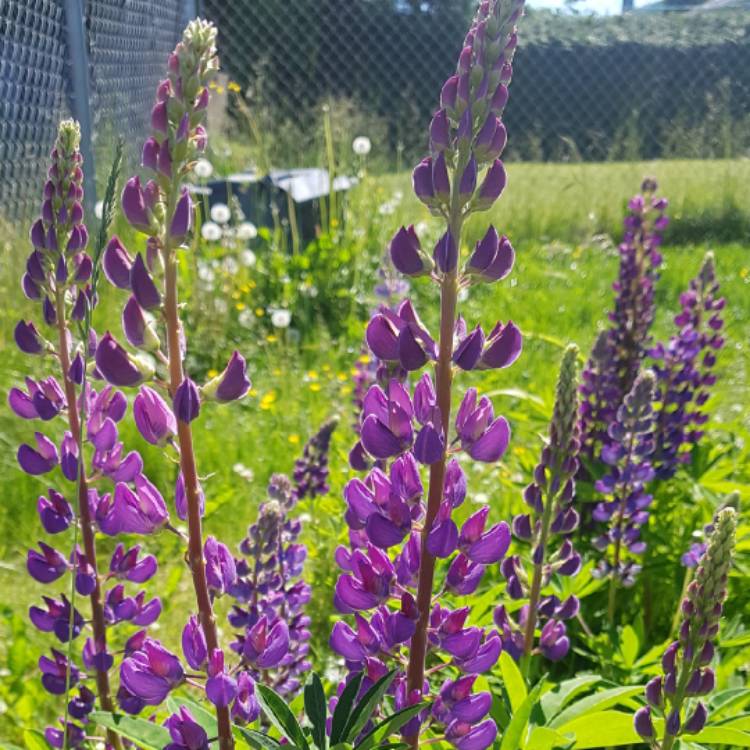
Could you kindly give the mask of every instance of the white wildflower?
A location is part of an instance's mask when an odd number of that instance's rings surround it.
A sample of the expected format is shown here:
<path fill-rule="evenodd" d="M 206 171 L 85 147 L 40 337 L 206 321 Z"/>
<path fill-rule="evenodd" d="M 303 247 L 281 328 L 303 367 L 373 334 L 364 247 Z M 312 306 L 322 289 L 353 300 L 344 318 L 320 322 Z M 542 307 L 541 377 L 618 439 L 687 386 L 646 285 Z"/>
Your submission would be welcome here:
<path fill-rule="evenodd" d="M 212 221 L 207 221 L 201 225 L 201 236 L 207 241 L 219 241 L 222 237 L 222 229 L 218 224 Z"/>
<path fill-rule="evenodd" d="M 357 136 L 352 143 L 352 148 L 355 154 L 359 156 L 366 156 L 371 152 L 372 144 L 369 138 L 365 136 Z"/>
<path fill-rule="evenodd" d="M 220 203 L 216 203 L 211 207 L 210 212 L 211 219 L 219 224 L 226 224 L 231 218 L 231 210 L 226 204 Z"/>
<path fill-rule="evenodd" d="M 213 166 L 209 160 L 204 158 L 198 160 L 195 164 L 193 170 L 196 176 L 201 179 L 208 179 L 213 173 Z"/>
<path fill-rule="evenodd" d="M 271 318 L 271 322 L 274 327 L 282 329 L 289 327 L 291 320 L 291 312 L 285 309 L 278 309 L 273 311 Z"/>
<path fill-rule="evenodd" d="M 241 240 L 250 240 L 255 238 L 258 234 L 256 226 L 252 223 L 248 221 L 238 224 L 236 231 L 236 237 Z"/>

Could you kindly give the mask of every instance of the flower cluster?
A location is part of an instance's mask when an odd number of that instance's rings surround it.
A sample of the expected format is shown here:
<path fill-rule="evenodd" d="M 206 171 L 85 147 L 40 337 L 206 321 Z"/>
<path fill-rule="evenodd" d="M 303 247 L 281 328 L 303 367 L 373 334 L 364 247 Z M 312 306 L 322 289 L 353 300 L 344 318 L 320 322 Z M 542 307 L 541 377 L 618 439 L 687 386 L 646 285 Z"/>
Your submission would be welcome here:
<path fill-rule="evenodd" d="M 507 581 L 507 593 L 513 600 L 528 599 L 528 603 L 520 608 L 517 624 L 512 620 L 504 605 L 499 605 L 494 611 L 494 620 L 502 635 L 505 650 L 517 659 L 532 652 L 537 622 L 544 621 L 539 640 L 539 650 L 545 658 L 556 661 L 567 655 L 570 643 L 564 621 L 576 616 L 580 606 L 577 598 L 572 595 L 562 601 L 554 594 L 541 595 L 553 575 L 573 576 L 581 569 L 581 557 L 573 548 L 570 536 L 578 526 L 579 517 L 572 505 L 575 493 L 575 475 L 578 469 L 577 453 L 579 449 L 578 430 L 577 367 L 578 347 L 571 345 L 565 350 L 557 385 L 555 405 L 547 443 L 542 450 L 540 462 L 535 469 L 533 482 L 526 487 L 523 497 L 531 512 L 515 515 L 512 526 L 513 535 L 520 541 L 530 543 L 533 574 L 529 576 L 519 555 L 515 555 L 504 560 L 500 568 Z M 559 543 L 553 547 L 553 537 L 559 537 Z"/>
<path fill-rule="evenodd" d="M 307 553 L 306 548 L 297 542 L 301 529 L 301 520 L 288 517 L 298 499 L 291 481 L 285 475 L 274 475 L 269 482 L 267 501 L 260 506 L 256 522 L 249 527 L 247 536 L 239 546 L 244 559 L 237 561 L 237 580 L 230 592 L 237 601 L 228 618 L 233 627 L 245 629 L 232 646 L 254 679 L 260 680 L 291 700 L 299 691 L 302 677 L 312 667 L 308 659 L 310 618 L 304 612 L 304 607 L 311 598 L 310 586 L 300 579 Z M 234 712 L 235 719 L 247 722 L 257 718 L 257 712 L 251 714 Z"/>
<path fill-rule="evenodd" d="M 704 554 L 701 559 L 694 579 L 689 586 L 681 607 L 683 617 L 677 640 L 666 649 L 662 659 L 664 674 L 653 678 L 646 686 L 645 694 L 648 705 L 638 710 L 634 718 L 635 730 L 650 746 L 662 750 L 671 750 L 677 737 L 698 733 L 704 728 L 708 714 L 706 705 L 698 699 L 711 693 L 715 684 L 715 675 L 710 666 L 715 654 L 714 640 L 718 633 L 723 603 L 727 594 L 727 580 L 732 561 L 735 537 L 736 513 L 732 508 L 725 508 L 718 513 Z M 664 737 L 659 745 L 652 719 L 652 711 L 665 716 Z"/>
<path fill-rule="evenodd" d="M 721 312 L 725 304 L 724 298 L 718 296 L 719 286 L 716 280 L 713 253 L 708 253 L 698 275 L 690 281 L 689 288 L 680 296 L 681 312 L 673 319 L 678 331 L 667 344 L 659 344 L 648 353 L 655 361 L 653 368 L 657 378 L 657 400 L 659 404 L 655 430 L 655 448 L 653 461 L 657 477 L 667 478 L 673 475 L 679 465 L 690 461 L 692 446 L 696 445 L 703 434 L 700 428 L 707 420 L 707 414 L 701 409 L 710 395 L 709 389 L 716 382 L 716 375 L 711 371 L 716 361 L 716 352 L 724 346 L 724 339 L 720 332 L 723 327 Z"/>
<path fill-rule="evenodd" d="M 521 353 L 521 333 L 511 321 L 496 324 L 487 336 L 479 325 L 471 330 L 457 313 L 458 291 L 477 283 L 497 281 L 509 275 L 515 255 L 508 240 L 491 227 L 459 270 L 462 225 L 468 214 L 489 208 L 505 187 L 505 170 L 499 158 L 507 137 L 500 117 L 508 97 L 512 60 L 517 42 L 515 24 L 522 13 L 523 0 L 483 0 L 466 38 L 456 72 L 443 86 L 441 105 L 430 126 L 431 154 L 414 169 L 414 193 L 447 225 L 431 256 L 424 250 L 414 227 L 400 229 L 389 246 L 395 268 L 408 277 L 428 276 L 441 290 L 440 336 L 434 338 L 408 298 L 395 307 L 380 307 L 367 325 L 366 340 L 371 353 L 385 364 L 413 374 L 434 363 L 435 377 L 425 372 L 413 387 L 399 377 L 370 387 L 363 400 L 359 451 L 378 463 L 363 479 L 352 479 L 345 488 L 350 545 L 338 549 L 335 557 L 342 571 L 335 588 L 335 607 L 354 622 L 337 621 L 329 643 L 344 658 L 350 674 L 365 672 L 364 690 L 394 665 L 398 671 L 391 688 L 397 710 L 420 702 L 423 697 L 434 692 L 433 705 L 409 721 L 400 731 L 413 748 L 428 727 L 453 745 L 468 750 L 482 750 L 492 743 L 498 731 L 489 715 L 490 694 L 472 692 L 478 675 L 495 665 L 503 646 L 498 633 L 470 624 L 470 607 L 453 608 L 433 595 L 437 562 L 443 559 L 441 592 L 465 596 L 476 590 L 487 567 L 501 561 L 510 543 L 510 529 L 504 522 L 488 526 L 489 507 L 483 507 L 458 524 L 455 518 L 467 495 L 467 479 L 455 454 L 463 452 L 476 461 L 495 462 L 505 453 L 511 434 L 506 419 L 495 415 L 491 400 L 468 388 L 451 426 L 451 391 L 454 369 L 466 371 L 509 367 Z M 436 658 L 453 673 L 437 688 L 430 685 L 426 663 Z M 429 487 L 423 485 L 419 464 L 429 467 Z"/>
<path fill-rule="evenodd" d="M 145 252 L 132 255 L 115 236 L 103 254 L 103 269 L 112 284 L 131 293 L 121 316 L 126 341 L 140 353 L 133 356 L 107 332 L 96 349 L 96 368 L 112 385 L 141 386 L 134 402 L 134 420 L 145 440 L 177 452 L 180 470 L 175 483 L 175 510 L 188 527 L 187 559 L 196 597 L 198 614 L 189 618 L 183 633 L 183 653 L 191 669 L 203 672 L 205 694 L 216 708 L 219 750 L 232 750 L 231 715 L 253 714 L 254 694 L 251 675 L 226 667 L 213 612 L 213 599 L 229 592 L 238 581 L 235 561 L 227 547 L 211 536 L 203 537 L 204 496 L 197 472 L 191 423 L 198 418 L 206 402 L 231 402 L 244 396 L 250 387 L 244 358 L 235 351 L 224 371 L 200 387 L 186 374 L 183 361 L 187 347 L 178 298 L 178 251 L 192 231 L 195 208 L 190 195 L 182 183 L 206 148 L 205 121 L 209 95 L 208 81 L 218 65 L 215 53 L 216 28 L 200 19 L 189 23 L 178 46 L 168 59 L 168 77 L 159 84 L 151 117 L 152 134 L 143 145 L 142 165 L 152 176 L 143 186 L 138 176 L 128 180 L 122 192 L 122 211 L 133 228 L 147 237 Z M 179 659 L 144 633 L 127 651 L 121 670 L 121 707 L 131 713 L 160 704 L 172 690 L 187 678 Z M 185 736 L 187 717 L 174 715 L 168 725 L 173 735 Z M 146 486 L 134 506 L 140 519 L 154 492 Z M 194 685 L 199 676 L 190 676 Z"/>
<path fill-rule="evenodd" d="M 83 180 L 79 125 L 71 120 L 61 122 L 44 191 L 41 217 L 33 224 L 30 236 L 33 247 L 21 285 L 28 298 L 41 301 L 44 324 L 56 330 L 56 345 L 45 339 L 32 322 L 19 322 L 15 332 L 16 343 L 26 353 L 55 359 L 59 374 L 38 380 L 28 377 L 23 388 L 11 388 L 8 398 L 10 408 L 22 419 L 51 423 L 60 416 L 67 425 L 59 445 L 43 431 L 35 432 L 33 445 L 23 443 L 18 450 L 18 461 L 23 471 L 35 476 L 47 475 L 58 467 L 77 497 L 76 510 L 66 497 L 67 492 L 52 488 L 36 502 L 40 520 L 47 534 L 65 537 L 71 528 L 84 543 L 65 553 L 42 541 L 27 554 L 27 569 L 34 579 L 48 586 L 71 574 L 77 594 L 90 600 L 91 616 L 85 619 L 64 593 L 59 600 L 45 595 L 43 607 L 32 606 L 29 615 L 35 627 L 65 643 L 90 630 L 81 651 L 83 670 L 57 650 L 39 660 L 44 688 L 53 694 L 70 696 L 67 714 L 84 723 L 98 700 L 101 709 L 112 710 L 109 674 L 115 660 L 108 648 L 107 628 L 123 622 L 143 627 L 158 619 L 162 605 L 157 597 L 149 599 L 144 589 L 130 595 L 125 586 L 146 583 L 158 569 L 154 556 L 141 554 L 140 545 L 127 550 L 120 544 L 116 547 L 106 574 L 100 570 L 96 550 L 96 529 L 108 536 L 161 529 L 169 519 L 164 500 L 143 473 L 143 462 L 137 451 L 126 452 L 118 434 L 118 425 L 127 411 L 127 398 L 109 384 L 95 391 L 86 378 L 87 363 L 97 345 L 97 334 L 84 323 L 96 301 L 89 283 L 94 270 L 91 257 L 85 252 L 89 237 L 82 217 Z M 51 745 L 77 747 L 86 740 L 83 727 L 64 720 L 62 731 L 50 726 L 45 733 Z M 108 742 L 119 749 L 119 739 L 109 731 Z"/>
<path fill-rule="evenodd" d="M 612 287 L 616 294 L 614 308 L 609 314 L 609 327 L 597 340 L 582 377 L 581 439 L 583 456 L 591 461 L 600 459 L 599 451 L 607 440 L 606 432 L 626 394 L 630 391 L 649 348 L 650 330 L 654 315 L 654 289 L 662 259 L 660 249 L 663 231 L 669 224 L 664 212 L 667 207 L 667 200 L 655 196 L 657 185 L 653 179 L 645 179 L 642 185 L 642 192 L 631 199 L 628 204 L 629 213 L 624 222 L 624 237 L 619 247 L 620 261 L 618 276 Z"/>
<path fill-rule="evenodd" d="M 640 529 L 648 520 L 652 497 L 644 487 L 655 475 L 649 459 L 654 450 L 653 433 L 653 402 L 655 379 L 652 372 L 648 371 L 638 376 L 631 390 L 626 396 L 607 432 L 608 441 L 602 450 L 602 460 L 608 467 L 607 473 L 595 483 L 595 490 L 608 498 L 595 505 L 593 516 L 595 521 L 606 525 L 606 529 L 592 544 L 604 554 L 611 548 L 611 559 L 602 558 L 596 572 L 597 576 L 607 576 L 611 579 L 610 615 L 613 616 L 615 582 L 631 587 L 641 567 L 632 559 L 628 559 L 625 554 L 638 555 L 643 554 L 646 544 L 640 537 Z"/>
<path fill-rule="evenodd" d="M 301 500 L 307 497 L 312 499 L 327 494 L 330 489 L 327 482 L 329 473 L 328 466 L 328 457 L 332 435 L 338 424 L 338 417 L 332 417 L 326 421 L 304 446 L 302 456 L 296 460 L 293 473 L 294 493 L 297 500 Z"/>

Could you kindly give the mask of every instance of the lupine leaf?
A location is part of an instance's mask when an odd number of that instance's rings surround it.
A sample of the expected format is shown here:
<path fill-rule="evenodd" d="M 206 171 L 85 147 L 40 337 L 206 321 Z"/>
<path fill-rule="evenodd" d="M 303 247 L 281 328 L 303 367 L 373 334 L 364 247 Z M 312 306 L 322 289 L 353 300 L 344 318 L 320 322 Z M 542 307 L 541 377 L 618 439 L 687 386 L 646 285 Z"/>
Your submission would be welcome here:
<path fill-rule="evenodd" d="M 343 691 L 334 711 L 332 719 L 332 726 L 330 738 L 331 745 L 337 744 L 342 738 L 343 732 L 348 722 L 352 709 L 355 700 L 363 678 L 363 673 L 359 673 L 350 682 Z"/>
<path fill-rule="evenodd" d="M 89 718 L 91 722 L 112 730 L 126 739 L 130 740 L 145 750 L 160 750 L 170 742 L 170 736 L 167 729 L 144 719 L 100 711 L 90 713 Z"/>
<path fill-rule="evenodd" d="M 543 676 L 518 707 L 513 709 L 513 713 L 511 719 L 502 735 L 500 750 L 517 750 L 523 746 L 523 739 L 532 711 L 538 700 L 545 681 Z M 525 685 L 519 671 L 518 675 L 525 690 Z M 512 658 L 508 657 L 514 665 Z M 502 656 L 507 654 L 503 652 Z"/>
<path fill-rule="evenodd" d="M 362 699 L 353 710 L 345 727 L 342 737 L 345 741 L 354 742 L 356 738 L 365 726 L 375 710 L 382 700 L 386 692 L 395 678 L 396 670 L 392 670 L 385 675 L 369 689 Z"/>
<path fill-rule="evenodd" d="M 309 745 L 296 718 L 289 708 L 284 699 L 268 686 L 261 684 L 256 684 L 256 691 L 259 704 L 270 721 L 282 735 L 300 750 L 309 750 Z"/>
<path fill-rule="evenodd" d="M 574 703 L 549 722 L 549 727 L 558 728 L 579 718 L 595 712 L 600 712 L 630 697 L 644 693 L 644 686 L 624 686 L 605 690 L 589 695 Z"/>
<path fill-rule="evenodd" d="M 25 745 L 28 750 L 49 750 L 49 746 L 43 734 L 35 730 L 25 730 L 23 736 Z"/>
<path fill-rule="evenodd" d="M 507 652 L 503 651 L 500 656 L 499 662 L 503 680 L 510 702 L 511 710 L 514 714 L 523 703 L 527 697 L 527 688 L 523 677 L 517 665 L 511 656 Z"/>
<path fill-rule="evenodd" d="M 288 749 L 293 746 L 288 745 L 283 746 L 276 740 L 258 731 L 241 727 L 234 727 L 255 750 L 278 750 L 282 748 Z"/>
<path fill-rule="evenodd" d="M 597 683 L 601 681 L 601 677 L 594 675 L 583 675 L 562 682 L 553 689 L 543 695 L 540 702 L 544 715 L 548 722 L 553 718 L 572 700 L 580 693 Z"/>
<path fill-rule="evenodd" d="M 712 726 L 706 728 L 698 734 L 691 736 L 692 740 L 702 743 L 727 745 L 733 748 L 750 748 L 750 733 L 738 729 Z"/>
<path fill-rule="evenodd" d="M 384 747 L 381 742 L 397 731 L 412 718 L 418 714 L 425 706 L 424 702 L 413 706 L 407 707 L 393 714 L 382 721 L 355 746 L 355 750 L 369 750 L 377 745 L 378 749 Z M 394 743 L 398 745 L 402 743 Z"/>
<path fill-rule="evenodd" d="M 633 723 L 633 714 L 611 710 L 588 713 L 558 728 L 559 733 L 573 735 L 575 742 L 572 746 L 574 750 L 590 750 L 595 748 L 614 747 L 626 745 L 637 745 L 642 744 L 642 740 L 636 732 Z M 663 722 L 657 719 L 654 723 L 658 733 Z"/>
<path fill-rule="evenodd" d="M 327 710 L 325 693 L 319 676 L 313 672 L 309 682 L 305 685 L 304 692 L 304 703 L 306 714 L 312 726 L 312 733 L 313 739 L 317 747 L 321 750 L 325 750 L 327 743 L 326 726 Z"/>
<path fill-rule="evenodd" d="M 563 748 L 569 746 L 570 741 L 551 728 L 538 726 L 532 730 L 528 740 L 524 746 L 524 750 L 552 750 L 555 748 Z"/>

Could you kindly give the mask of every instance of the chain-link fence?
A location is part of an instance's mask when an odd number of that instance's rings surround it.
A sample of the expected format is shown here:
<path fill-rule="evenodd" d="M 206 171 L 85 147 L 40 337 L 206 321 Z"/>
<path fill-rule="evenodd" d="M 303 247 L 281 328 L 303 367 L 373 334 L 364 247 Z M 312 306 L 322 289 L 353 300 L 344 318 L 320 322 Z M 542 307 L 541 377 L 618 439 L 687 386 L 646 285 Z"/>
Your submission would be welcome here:
<path fill-rule="evenodd" d="M 163 74 L 166 57 L 173 48 L 186 21 L 195 13 L 195 0 L 20 0 L 0 0 L 0 215 L 7 218 L 21 218 L 37 207 L 42 179 L 59 119 L 70 114 L 81 120 L 84 132 L 84 154 L 91 163 L 94 154 L 110 155 L 111 137 L 127 133 L 132 144 L 147 132 L 149 110 L 159 78 Z"/>
<path fill-rule="evenodd" d="M 531 9 L 521 25 L 519 50 L 507 119 L 512 157 L 532 160 L 732 156 L 750 152 L 750 3 L 736 0 L 734 10 L 709 10 L 716 2 L 684 12 L 636 12 L 612 18 L 563 15 Z M 425 126 L 435 106 L 442 81 L 451 73 L 475 2 L 468 0 L 260 0 L 202 0 L 202 10 L 219 27 L 219 49 L 223 68 L 239 87 L 267 136 L 265 147 L 278 160 L 302 162 L 315 152 L 307 134 L 320 120 L 320 103 L 327 102 L 338 112 L 343 132 L 364 129 L 390 158 L 404 151 L 410 160 L 425 149 Z M 243 117 L 235 117 L 236 135 L 248 129 Z M 237 103 L 229 98 L 228 111 L 237 115 Z"/>

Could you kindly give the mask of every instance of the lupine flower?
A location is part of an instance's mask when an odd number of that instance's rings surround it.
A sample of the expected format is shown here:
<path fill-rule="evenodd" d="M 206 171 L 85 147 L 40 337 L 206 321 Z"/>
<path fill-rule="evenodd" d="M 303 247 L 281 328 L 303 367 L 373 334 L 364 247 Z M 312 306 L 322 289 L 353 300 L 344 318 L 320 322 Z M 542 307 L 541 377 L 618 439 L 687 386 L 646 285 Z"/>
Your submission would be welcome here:
<path fill-rule="evenodd" d="M 609 327 L 597 340 L 582 377 L 581 392 L 581 428 L 582 454 L 590 461 L 599 460 L 599 453 L 607 438 L 607 430 L 625 396 L 632 388 L 650 344 L 650 329 L 654 316 L 654 289 L 662 259 L 660 249 L 662 234 L 669 221 L 664 214 L 667 204 L 667 200 L 653 196 L 658 186 L 651 178 L 643 181 L 642 192 L 628 202 L 628 214 L 625 219 L 623 239 L 619 247 L 620 261 L 618 277 L 613 286 L 615 297 L 614 309 L 608 315 Z"/>
<path fill-rule="evenodd" d="M 164 723 L 165 726 L 169 731 L 172 742 L 167 745 L 164 750 L 209 750 L 209 742 L 207 733 L 195 720 L 189 710 L 182 705 L 177 713 L 170 715 Z"/>
<path fill-rule="evenodd" d="M 148 442 L 154 445 L 164 445 L 169 439 L 175 435 L 177 430 L 175 416 L 167 404 L 157 392 L 146 386 L 142 386 L 133 403 L 133 417 L 140 433 Z"/>
<path fill-rule="evenodd" d="M 657 378 L 656 397 L 659 403 L 655 427 L 655 446 L 653 461 L 657 478 L 671 477 L 679 466 L 690 461 L 692 447 L 697 444 L 703 434 L 701 427 L 708 419 L 702 408 L 710 394 L 710 387 L 716 382 L 716 376 L 712 371 L 716 361 L 716 353 L 724 346 L 724 337 L 720 334 L 724 324 L 721 315 L 726 300 L 718 296 L 719 286 L 716 280 L 713 253 L 708 253 L 700 271 L 680 298 L 682 310 L 674 319 L 677 331 L 666 344 L 659 344 L 648 353 L 655 361 L 653 368 Z"/>
<path fill-rule="evenodd" d="M 327 494 L 330 488 L 327 483 L 328 473 L 328 455 L 332 433 L 337 428 L 338 418 L 334 417 L 325 422 L 304 446 L 303 454 L 295 463 L 293 477 L 296 499 L 301 500 L 308 496 L 312 499 Z"/>
<path fill-rule="evenodd" d="M 242 721 L 252 721 L 259 709 L 254 693 L 253 680 L 262 680 L 290 698 L 300 690 L 304 673 L 310 669 L 308 654 L 310 633 L 308 629 L 310 619 L 303 610 L 311 595 L 310 587 L 300 579 L 307 549 L 296 542 L 302 524 L 288 515 L 297 502 L 297 495 L 290 480 L 283 475 L 273 475 L 268 488 L 269 499 L 260 506 L 256 522 L 248 528 L 248 534 L 239 547 L 244 558 L 237 562 L 237 580 L 230 592 L 237 602 L 229 616 L 232 627 L 245 629 L 231 646 L 240 655 L 246 671 L 238 682 L 238 694 L 232 709 L 233 716 Z"/>
<path fill-rule="evenodd" d="M 564 355 L 558 380 L 554 410 L 547 443 L 542 450 L 541 459 L 534 472 L 534 481 L 524 490 L 524 499 L 531 512 L 517 515 L 512 524 L 513 535 L 520 541 L 530 543 L 533 575 L 529 578 L 519 556 L 505 559 L 501 568 L 508 582 L 508 594 L 513 599 L 529 599 L 529 604 L 521 608 L 518 623 L 513 622 L 502 604 L 495 610 L 495 621 L 499 628 L 507 651 L 517 659 L 522 653 L 529 654 L 533 646 L 537 622 L 544 622 L 539 641 L 539 652 L 555 662 L 566 655 L 570 644 L 564 622 L 577 614 L 580 606 L 574 595 L 562 602 L 554 595 L 542 595 L 542 590 L 554 574 L 573 575 L 579 571 L 581 558 L 574 550 L 568 538 L 578 525 L 578 515 L 572 504 L 575 492 L 575 475 L 578 468 L 577 454 L 579 447 L 577 417 L 578 408 L 577 391 L 577 347 L 570 345 Z M 553 538 L 560 536 L 559 544 L 554 552 Z"/>
<path fill-rule="evenodd" d="M 725 508 L 718 513 L 704 554 L 681 606 L 682 618 L 678 639 L 667 648 L 662 659 L 663 674 L 652 678 L 646 686 L 645 694 L 647 705 L 637 711 L 634 717 L 634 726 L 639 735 L 653 748 L 671 750 L 678 737 L 698 733 L 704 728 L 708 714 L 706 706 L 701 699 L 713 691 L 715 683 L 714 672 L 710 666 L 715 652 L 714 640 L 718 634 L 723 603 L 727 595 L 727 580 L 732 561 L 735 540 L 736 512 L 731 508 Z M 658 740 L 651 713 L 657 713 L 665 718 L 663 740 Z"/>
<path fill-rule="evenodd" d="M 139 698 L 147 705 L 158 705 L 164 701 L 171 690 L 181 684 L 184 678 L 184 672 L 177 656 L 167 650 L 157 641 L 150 639 L 146 639 L 141 648 L 130 655 L 123 661 L 120 674 L 122 684 L 128 692 Z"/>
<path fill-rule="evenodd" d="M 645 551 L 645 543 L 640 538 L 640 528 L 647 523 L 652 496 L 646 492 L 645 485 L 655 476 L 649 458 L 653 450 L 653 401 L 655 377 L 649 370 L 639 375 L 608 429 L 608 442 L 602 450 L 602 459 L 608 467 L 608 473 L 596 482 L 595 490 L 610 498 L 597 504 L 593 513 L 594 520 L 607 525 L 606 531 L 594 540 L 594 546 L 605 554 L 611 549 L 611 559 L 602 558 L 595 575 L 610 577 L 610 620 L 613 614 L 616 581 L 625 586 L 632 586 L 641 567 L 625 554 L 640 555 Z"/>

